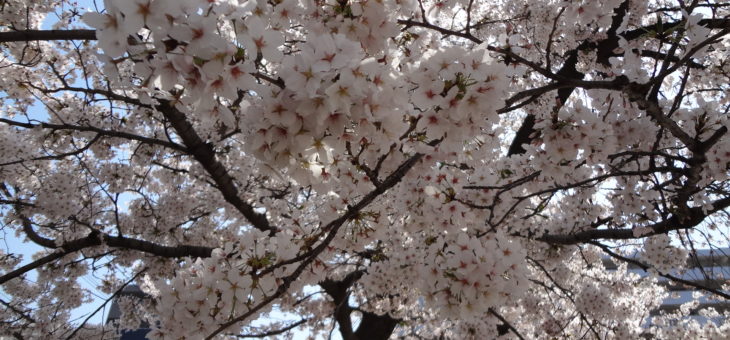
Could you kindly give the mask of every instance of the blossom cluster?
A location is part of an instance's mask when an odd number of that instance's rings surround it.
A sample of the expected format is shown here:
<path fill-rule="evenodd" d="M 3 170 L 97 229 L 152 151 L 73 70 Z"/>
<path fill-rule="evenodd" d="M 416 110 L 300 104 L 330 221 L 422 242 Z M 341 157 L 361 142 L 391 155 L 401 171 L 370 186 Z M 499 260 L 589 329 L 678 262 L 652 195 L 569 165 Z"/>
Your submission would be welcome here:
<path fill-rule="evenodd" d="M 645 239 L 643 248 L 642 257 L 645 261 L 660 273 L 670 273 L 670 272 L 683 269 L 687 265 L 688 251 L 671 244 L 671 238 L 665 234 L 661 234 L 651 236 Z"/>
<path fill-rule="evenodd" d="M 297 255 L 298 249 L 294 247 L 290 235 L 282 232 L 272 239 L 257 231 L 252 231 L 246 235 L 255 237 L 240 237 L 240 243 L 228 243 L 226 247 L 213 250 L 211 258 L 190 260 L 180 266 L 172 280 L 160 279 L 152 283 L 157 298 L 152 315 L 157 329 L 148 336 L 154 339 L 168 339 L 184 337 L 193 334 L 210 334 L 222 323 L 247 312 L 254 306 L 272 295 L 282 283 L 287 274 L 291 274 L 292 266 L 276 265 Z M 257 315 L 268 311 L 264 309 L 256 312 Z M 270 269 L 275 266 L 279 268 L 272 271 Z"/>
<path fill-rule="evenodd" d="M 518 243 L 509 241 L 505 236 L 499 235 L 481 239 L 460 233 L 455 240 L 451 237 L 449 243 L 445 244 L 440 239 L 431 245 L 432 254 L 419 267 L 420 275 L 429 279 L 419 281 L 421 290 L 429 303 L 444 310 L 445 315 L 459 315 L 464 318 L 485 313 L 491 308 L 512 303 L 521 297 L 527 287 L 524 249 Z M 435 251 L 438 247 L 443 248 L 441 252 Z"/>
<path fill-rule="evenodd" d="M 728 325 L 706 326 L 676 321 L 700 308 L 697 303 L 684 305 L 678 312 L 654 315 L 668 287 L 656 278 L 684 267 L 696 229 L 710 245 L 724 244 L 715 229 L 726 227 L 730 176 L 727 33 L 728 7 L 713 1 L 676 6 L 667 1 L 576 0 L 510 1 L 422 0 L 105 0 L 103 10 L 82 13 L 72 0 L 6 1 L 0 7 L 4 58 L 0 61 L 0 214 L 2 229 L 47 249 L 23 258 L 12 243 L 0 252 L 2 290 L 0 335 L 90 338 L 91 326 L 74 323 L 68 311 L 89 300 L 78 280 L 89 273 L 104 294 L 113 294 L 133 272 L 151 298 L 143 304 L 143 319 L 130 316 L 136 305 L 122 300 L 124 328 L 145 319 L 156 329 L 149 336 L 158 339 L 237 334 L 256 328 L 272 308 L 303 319 L 299 325 L 318 337 L 335 329 L 366 328 L 372 320 L 393 322 L 397 336 L 407 338 L 496 338 L 507 333 L 524 338 L 636 338 L 651 333 L 660 338 L 727 337 Z M 658 274 L 641 279 L 622 264 L 608 270 L 605 254 L 630 256 L 638 250 L 637 259 Z M 4 42 L 20 37 L 52 36 L 61 40 Z M 36 32 L 48 24 L 70 31 Z M 706 310 L 702 314 L 714 318 L 729 315 Z M 649 315 L 656 321 L 649 332 L 644 326 Z M 709 42 L 708 34 L 725 34 Z"/>
<path fill-rule="evenodd" d="M 417 85 L 412 98 L 413 104 L 421 113 L 422 117 L 418 125 L 424 129 L 429 140 L 444 138 L 445 142 L 441 147 L 446 150 L 460 150 L 464 142 L 481 133 L 490 132 L 492 124 L 496 123 L 496 110 L 501 106 L 505 90 L 504 67 L 490 58 L 484 46 L 469 51 L 458 47 L 434 51 L 421 62 L 411 78 L 412 82 Z"/>

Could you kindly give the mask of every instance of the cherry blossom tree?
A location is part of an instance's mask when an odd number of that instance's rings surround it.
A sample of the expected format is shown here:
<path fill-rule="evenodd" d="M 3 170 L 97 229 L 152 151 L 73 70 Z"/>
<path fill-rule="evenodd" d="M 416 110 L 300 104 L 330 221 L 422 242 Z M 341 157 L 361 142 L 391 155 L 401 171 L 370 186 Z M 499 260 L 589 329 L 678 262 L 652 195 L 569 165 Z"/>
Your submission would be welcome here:
<path fill-rule="evenodd" d="M 686 318 L 697 302 L 672 312 L 654 313 L 672 286 L 690 286 L 706 298 L 729 299 L 728 286 L 709 280 L 701 284 L 681 277 L 696 249 L 727 247 L 730 161 L 730 3 L 719 0 L 540 0 L 492 1 L 456 0 L 107 0 L 87 8 L 68 0 L 5 1 L 1 4 L 0 198 L 3 234 L 35 244 L 42 250 L 23 258 L 23 244 L 7 242 L 0 250 L 0 334 L 20 339 L 112 337 L 115 330 L 71 317 L 69 312 L 91 301 L 90 292 L 79 281 L 86 275 L 104 276 L 100 289 L 114 299 L 127 284 L 137 283 L 149 297 L 119 302 L 124 312 L 121 328 L 136 328 L 142 320 L 153 326 L 150 339 L 196 339 L 290 336 L 293 328 L 319 339 L 338 331 L 343 339 L 432 338 L 730 338 L 730 322 L 700 324 Z M 703 309 L 701 315 L 728 319 L 723 310 Z M 627 271 L 629 264 L 646 270 L 644 277 Z M 619 267 L 607 270 L 609 257 Z"/>

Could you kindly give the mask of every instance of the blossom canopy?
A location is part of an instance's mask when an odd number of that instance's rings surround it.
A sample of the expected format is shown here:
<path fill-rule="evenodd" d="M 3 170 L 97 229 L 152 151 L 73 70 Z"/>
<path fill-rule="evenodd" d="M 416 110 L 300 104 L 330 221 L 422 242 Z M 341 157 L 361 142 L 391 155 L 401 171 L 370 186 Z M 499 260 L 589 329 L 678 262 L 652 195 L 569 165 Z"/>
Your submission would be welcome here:
<path fill-rule="evenodd" d="M 730 299 L 730 286 L 713 276 L 714 263 L 686 268 L 697 259 L 695 250 L 729 248 L 730 166 L 730 9 L 726 1 L 536 0 L 105 0 L 88 9 L 70 0 L 5 1 L 0 8 L 0 96 L 0 217 L 7 244 L 0 251 L 0 337 L 78 339 L 113 337 L 118 330 L 150 326 L 149 339 L 219 339 L 306 334 L 316 339 L 338 331 L 343 339 L 636 338 L 730 338 L 729 312 L 706 302 Z M 132 283 L 145 293 L 117 299 L 122 315 L 113 328 L 89 321 Z M 669 311 L 658 307 L 679 286 L 697 290 L 693 301 Z M 687 272 L 704 276 L 699 282 L 687 279 Z M 689 315 L 715 320 L 704 325 Z"/>

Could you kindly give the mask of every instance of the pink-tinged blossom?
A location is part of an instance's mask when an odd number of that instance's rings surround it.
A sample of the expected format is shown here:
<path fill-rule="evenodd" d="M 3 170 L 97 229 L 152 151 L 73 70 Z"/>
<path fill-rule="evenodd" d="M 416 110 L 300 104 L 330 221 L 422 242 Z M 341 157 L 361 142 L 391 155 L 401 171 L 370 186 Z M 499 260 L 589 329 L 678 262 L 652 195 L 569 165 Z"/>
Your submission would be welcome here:
<path fill-rule="evenodd" d="M 430 81 L 426 80 L 418 85 L 418 87 L 413 94 L 412 101 L 415 106 L 422 110 L 427 110 L 439 106 L 444 105 L 444 99 L 442 95 L 444 85 L 442 80 L 434 80 Z"/>
<path fill-rule="evenodd" d="M 286 84 L 296 89 L 302 89 L 295 94 L 298 96 L 304 96 L 304 98 L 313 98 L 320 89 L 320 85 L 324 74 L 321 72 L 316 72 L 313 65 L 315 62 L 314 55 L 308 54 L 298 54 L 294 56 L 285 56 L 283 62 L 283 78 Z"/>
<path fill-rule="evenodd" d="M 83 14 L 82 21 L 97 33 L 77 30 L 79 7 L 73 2 L 4 0 L 0 9 L 2 48 L 0 87 L 0 224 L 9 241 L 0 251 L 0 334 L 22 338 L 96 339 L 115 336 L 109 330 L 151 325 L 153 339 L 192 339 L 301 334 L 320 339 L 337 330 L 345 338 L 394 324 L 392 332 L 381 337 L 480 339 L 505 338 L 730 339 L 729 313 L 703 306 L 730 290 L 724 276 L 714 282 L 708 267 L 686 269 L 691 250 L 703 247 L 725 248 L 730 191 L 728 116 L 728 7 L 718 2 L 621 1 L 316 0 L 106 0 L 102 11 Z M 116 296 L 123 317 L 112 325 L 102 327 L 71 318 L 79 306 L 94 303 L 92 287 L 109 296 L 136 282 L 147 297 Z M 656 312 L 689 271 L 700 274 L 705 289 L 677 308 Z M 717 321 L 702 324 L 690 319 L 699 316 Z M 23 241 L 37 245 L 29 255 Z"/>
<path fill-rule="evenodd" d="M 126 25 L 124 16 L 113 9 L 115 7 L 110 7 L 108 13 L 104 14 L 93 12 L 88 12 L 84 14 L 83 19 L 85 23 L 92 27 L 97 29 L 96 33 L 100 48 L 112 58 L 121 56 L 126 52 L 127 46 L 127 37 L 131 34 L 135 34 L 138 28 L 131 27 Z"/>
<path fill-rule="evenodd" d="M 283 45 L 284 41 L 282 33 L 277 30 L 268 28 L 266 23 L 260 18 L 256 16 L 249 16 L 245 21 L 246 30 L 240 33 L 238 40 L 247 50 L 250 58 L 256 58 L 259 52 L 265 59 L 274 62 L 279 62 L 284 54 L 278 49 Z"/>
<path fill-rule="evenodd" d="M 188 17 L 188 22 L 184 25 L 176 25 L 170 29 L 169 34 L 173 39 L 187 43 L 184 48 L 187 54 L 207 60 L 212 58 L 218 53 L 228 49 L 227 43 L 219 35 L 215 34 L 217 27 L 217 23 L 215 19 L 210 17 L 193 14 Z"/>

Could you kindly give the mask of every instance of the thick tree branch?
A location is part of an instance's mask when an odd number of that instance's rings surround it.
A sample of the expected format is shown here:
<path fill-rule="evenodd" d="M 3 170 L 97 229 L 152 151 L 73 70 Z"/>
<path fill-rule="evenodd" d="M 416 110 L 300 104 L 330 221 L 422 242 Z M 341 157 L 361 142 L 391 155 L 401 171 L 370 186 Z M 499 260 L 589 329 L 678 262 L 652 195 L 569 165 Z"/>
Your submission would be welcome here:
<path fill-rule="evenodd" d="M 233 179 L 222 164 L 215 157 L 215 152 L 212 146 L 201 139 L 183 113 L 179 111 L 167 101 L 161 100 L 160 104 L 156 107 L 168 120 L 183 141 L 184 147 L 171 143 L 170 147 L 178 148 L 192 155 L 203 167 L 211 177 L 226 201 L 233 205 L 256 228 L 264 231 L 275 232 L 276 228 L 270 225 L 264 214 L 257 213 L 252 206 L 240 198 Z M 114 93 L 110 91 L 66 86 L 61 88 L 50 90 L 38 89 L 48 93 L 64 91 L 69 91 L 100 95 L 129 104 L 145 107 L 149 107 L 136 99 Z M 146 138 L 137 138 L 142 141 Z"/>
<path fill-rule="evenodd" d="M 573 234 L 561 235 L 548 234 L 536 238 L 537 240 L 553 244 L 575 244 L 594 241 L 601 239 L 614 239 L 612 240 L 644 238 L 652 235 L 665 234 L 671 231 L 693 228 L 702 222 L 708 216 L 714 213 L 725 209 L 730 206 L 730 197 L 718 200 L 712 203 L 713 208 L 705 213 L 702 208 L 698 207 L 690 208 L 686 215 L 673 215 L 668 219 L 644 227 L 649 231 L 636 236 L 633 229 L 597 229 L 578 232 Z"/>
<path fill-rule="evenodd" d="M 666 129 L 675 137 L 684 143 L 688 149 L 694 151 L 698 150 L 698 142 L 688 134 L 674 121 L 665 115 L 664 114 L 662 109 L 655 100 L 651 100 L 646 98 L 648 87 L 642 84 L 631 83 L 625 87 L 624 92 L 630 100 L 637 103 L 640 109 L 645 110 L 650 117 L 654 120 L 662 127 Z"/>
<path fill-rule="evenodd" d="M 607 32 L 607 37 L 599 42 L 584 42 L 575 49 L 567 53 L 568 57 L 559 71 L 555 74 L 507 50 L 491 46 L 486 47 L 491 51 L 501 53 L 512 60 L 525 65 L 551 79 L 562 81 L 581 80 L 586 75 L 576 70 L 577 58 L 579 51 L 597 49 L 597 61 L 605 65 L 609 65 L 609 58 L 616 55 L 614 51 L 618 46 L 619 36 L 629 40 L 636 39 L 651 31 L 662 30 L 666 31 L 684 24 L 684 20 L 661 25 L 657 24 L 618 34 L 617 32 L 628 10 L 628 1 L 624 1 L 620 6 L 615 9 L 611 25 Z M 530 143 L 532 139 L 536 137 L 534 128 L 535 118 L 532 114 L 528 114 L 518 130 L 508 150 L 508 156 L 526 152 L 522 145 Z M 447 36 L 454 36 L 466 39 L 476 43 L 483 43 L 469 32 L 454 31 L 426 22 L 421 22 L 409 19 L 397 21 L 406 29 L 410 27 L 420 27 L 433 30 Z M 722 31 L 715 34 L 704 43 L 712 42 L 727 33 L 730 26 L 730 19 L 703 19 L 697 24 L 712 29 L 722 29 Z M 541 89 L 545 92 L 559 87 L 556 99 L 558 104 L 554 110 L 559 110 L 574 90 L 575 86 L 555 85 Z M 681 59 L 672 56 L 663 55 L 666 59 L 676 61 L 675 65 L 667 71 L 673 71 L 682 65 L 686 65 L 697 68 L 702 66 L 691 61 L 691 52 Z M 652 51 L 641 51 L 642 55 L 654 57 L 661 55 L 661 53 Z M 702 48 L 702 46 L 696 46 L 693 51 Z M 511 110 L 510 103 L 506 107 Z"/>
<path fill-rule="evenodd" d="M 45 256 L 12 271 L 0 276 L 0 284 L 7 282 L 41 266 L 59 259 L 67 255 L 92 247 L 104 245 L 114 248 L 139 251 L 161 257 L 171 258 L 194 257 L 210 257 L 213 249 L 212 247 L 197 246 L 189 245 L 167 246 L 148 241 L 129 238 L 121 236 L 113 236 L 101 233 L 97 231 L 93 231 L 85 237 L 67 242 L 59 246 L 55 246 L 55 251 Z M 44 239 L 41 245 L 50 245 L 50 241 L 55 245 L 55 241 Z"/>
<path fill-rule="evenodd" d="M 318 283 L 333 300 L 335 306 L 334 315 L 339 325 L 339 330 L 344 340 L 381 340 L 388 339 L 397 325 L 399 320 L 392 318 L 388 314 L 380 315 L 364 311 L 361 311 L 362 317 L 357 329 L 353 332 L 351 318 L 351 314 L 354 309 L 350 306 L 348 300 L 350 287 L 365 273 L 362 271 L 356 271 L 349 274 L 341 280 L 337 281 L 328 279 Z"/>
<path fill-rule="evenodd" d="M 276 232 L 276 227 L 270 225 L 265 215 L 255 211 L 253 206 L 241 199 L 239 195 L 238 190 L 232 178 L 225 167 L 216 158 L 214 149 L 212 145 L 202 140 L 184 114 L 176 109 L 167 102 L 163 102 L 158 108 L 169 122 L 183 141 L 188 151 L 199 162 L 212 178 L 225 200 L 234 206 L 255 228 L 272 233 Z"/>
<path fill-rule="evenodd" d="M 222 332 L 227 328 L 237 323 L 245 320 L 278 298 L 288 290 L 290 286 L 301 274 L 317 257 L 321 253 L 326 249 L 336 236 L 340 228 L 348 221 L 356 217 L 360 212 L 363 209 L 391 188 L 398 184 L 413 166 L 421 160 L 424 154 L 415 154 L 409 158 L 388 176 L 382 181 L 381 185 L 376 188 L 347 210 L 343 215 L 324 226 L 322 229 L 327 235 L 322 242 L 309 252 L 308 257 L 304 259 L 290 275 L 282 279 L 282 283 L 273 294 L 265 298 L 246 312 L 223 323 L 215 330 L 204 339 L 208 340 L 211 339 Z"/>
<path fill-rule="evenodd" d="M 0 276 L 0 285 L 1 285 L 10 280 L 18 277 L 24 274 L 41 266 L 59 259 L 70 253 L 72 251 L 67 251 L 59 251 L 53 252 L 47 255 L 27 264 Z"/>
<path fill-rule="evenodd" d="M 517 154 L 522 154 L 526 152 L 522 145 L 530 143 L 536 136 L 536 130 L 534 129 L 535 121 L 534 115 L 528 114 L 523 121 L 522 125 L 518 130 L 508 150 L 508 157 Z M 557 73 L 558 76 L 572 80 L 582 80 L 585 76 L 585 74 L 577 70 L 578 56 L 579 50 L 587 48 L 588 43 L 582 43 L 578 48 L 569 52 L 568 57 L 561 68 Z M 615 39 L 615 44 L 617 45 L 616 31 L 620 25 L 626 13 L 628 6 L 628 0 L 625 0 L 619 7 L 615 9 L 611 26 L 607 32 L 608 37 L 598 46 L 603 46 L 604 49 L 610 49 L 611 54 L 614 48 L 609 46 Z M 558 90 L 556 98 L 556 105 L 553 109 L 554 112 L 559 111 L 574 91 L 575 87 L 561 87 Z M 603 50 L 599 48 L 597 55 L 600 63 L 608 64 L 608 58 L 603 58 Z"/>
<path fill-rule="evenodd" d="M 185 152 L 187 151 L 185 147 L 176 143 L 133 134 L 121 131 L 107 130 L 91 126 L 82 126 L 67 124 L 61 124 L 39 123 L 40 124 L 25 123 L 11 120 L 4 118 L 0 118 L 0 122 L 13 126 L 30 129 L 37 128 L 49 129 L 54 131 L 63 130 L 87 132 L 94 132 L 101 136 L 111 137 L 115 137 L 138 141 L 146 144 L 163 146 L 169 148 L 179 151 Z"/>
<path fill-rule="evenodd" d="M 54 241 L 50 239 L 45 238 L 39 235 L 33 228 L 30 220 L 24 216 L 19 214 L 19 217 L 23 226 L 23 230 L 28 238 L 33 242 L 41 246 L 48 248 L 56 248 L 58 247 Z"/>
<path fill-rule="evenodd" d="M 391 317 L 387 314 L 380 315 L 369 312 L 362 312 L 362 319 L 355 333 L 355 339 L 362 340 L 369 339 L 378 340 L 382 339 L 383 340 L 389 339 L 395 328 L 400 321 Z"/>
<path fill-rule="evenodd" d="M 105 244 L 110 247 L 119 249 L 141 251 L 156 256 L 168 258 L 196 257 L 205 258 L 210 257 L 214 248 L 210 247 L 193 245 L 187 245 L 167 246 L 148 241 L 120 236 L 114 236 L 102 234 L 100 244 Z"/>
<path fill-rule="evenodd" d="M 514 333 L 519 339 L 523 340 L 525 339 L 513 325 L 509 322 L 500 314 L 490 307 L 488 310 L 490 314 L 491 314 L 501 321 L 506 328 L 510 331 Z"/>
<path fill-rule="evenodd" d="M 7 42 L 21 42 L 45 40 L 95 40 L 97 39 L 95 30 L 81 29 L 75 30 L 26 30 L 18 31 L 0 32 L 0 43 Z"/>
<path fill-rule="evenodd" d="M 356 339 L 352 328 L 352 323 L 350 315 L 353 310 L 348 301 L 349 295 L 349 288 L 363 275 L 363 271 L 356 271 L 349 274 L 343 279 L 338 281 L 327 279 L 319 283 L 319 284 L 324 290 L 333 300 L 334 306 L 334 315 L 335 319 L 339 325 L 339 330 L 344 340 L 352 340 Z"/>

